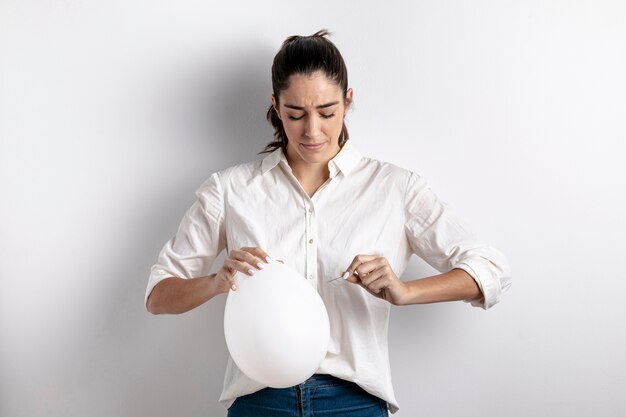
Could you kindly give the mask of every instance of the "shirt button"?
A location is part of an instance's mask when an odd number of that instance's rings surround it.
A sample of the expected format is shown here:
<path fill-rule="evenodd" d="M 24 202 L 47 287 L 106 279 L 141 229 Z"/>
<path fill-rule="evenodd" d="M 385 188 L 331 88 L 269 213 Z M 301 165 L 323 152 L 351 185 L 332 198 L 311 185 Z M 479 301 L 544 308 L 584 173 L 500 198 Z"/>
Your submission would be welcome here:
<path fill-rule="evenodd" d="M 310 239 L 309 242 L 311 244 L 315 241 L 312 239 Z"/>
<path fill-rule="evenodd" d="M 313 279 L 313 275 L 309 275 L 308 277 L 311 281 Z"/>
<path fill-rule="evenodd" d="M 310 214 L 311 213 L 313 212 L 313 208 L 309 208 L 308 210 Z"/>

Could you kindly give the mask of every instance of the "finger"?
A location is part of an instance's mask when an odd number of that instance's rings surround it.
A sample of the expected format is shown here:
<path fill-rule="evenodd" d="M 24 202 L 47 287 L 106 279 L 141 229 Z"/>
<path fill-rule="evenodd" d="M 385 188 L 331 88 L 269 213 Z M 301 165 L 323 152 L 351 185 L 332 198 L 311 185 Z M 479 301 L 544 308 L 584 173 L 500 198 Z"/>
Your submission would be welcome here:
<path fill-rule="evenodd" d="M 345 279 L 346 280 L 352 283 L 358 284 L 363 286 L 364 285 L 362 281 L 364 279 L 357 273 L 359 272 L 355 270 L 354 272 Z"/>
<path fill-rule="evenodd" d="M 365 277 L 361 277 L 358 275 L 352 275 L 346 280 L 352 283 L 360 286 L 367 291 L 372 295 L 379 298 L 383 298 L 384 294 L 383 290 L 389 286 L 385 278 L 385 274 L 379 271 L 370 274 Z M 365 280 L 367 280 L 367 284 L 366 285 Z"/>
<path fill-rule="evenodd" d="M 365 290 L 373 296 L 380 298 L 382 297 L 381 290 L 376 291 L 372 290 L 367 286 L 362 283 L 363 282 L 358 282 L 358 286 L 359 285 Z"/>
<path fill-rule="evenodd" d="M 382 290 L 387 288 L 391 285 L 391 281 L 388 275 L 384 274 L 381 274 L 378 278 L 374 280 L 369 284 L 367 285 L 370 290 L 378 294 Z"/>
<path fill-rule="evenodd" d="M 346 272 L 348 272 L 352 275 L 353 275 L 355 270 L 362 264 L 371 260 L 377 257 L 377 255 L 357 255 L 350 264 L 346 270 Z"/>
<path fill-rule="evenodd" d="M 351 274 L 345 280 L 352 283 L 356 284 L 360 284 L 361 282 L 359 275 Z"/>
<path fill-rule="evenodd" d="M 250 276 L 254 276 L 254 271 L 247 262 L 244 262 L 237 259 L 234 259 L 230 257 L 225 258 L 224 263 L 229 267 L 237 271 L 245 274 Z"/>
<path fill-rule="evenodd" d="M 383 268 L 381 268 L 371 271 L 371 272 L 364 275 L 360 274 L 359 274 L 362 283 L 370 288 L 373 283 L 379 279 L 384 276 L 385 272 L 384 272 Z"/>
<path fill-rule="evenodd" d="M 220 288 L 228 288 L 228 287 L 232 290 L 237 290 L 237 282 L 235 276 L 236 271 L 229 267 L 225 261 L 224 263 L 218 272 L 215 277 L 217 284 Z"/>
<path fill-rule="evenodd" d="M 237 284 L 235 276 L 235 271 L 230 268 L 227 267 L 226 270 L 227 272 L 226 277 L 230 286 L 231 290 L 236 291 L 238 287 L 237 288 Z"/>
<path fill-rule="evenodd" d="M 244 250 L 249 248 L 242 248 L 242 250 L 236 250 L 231 252 L 231 257 L 241 262 L 246 263 L 251 267 L 255 268 L 258 270 L 263 269 L 264 265 L 261 259 L 256 256 L 250 251 Z"/>
<path fill-rule="evenodd" d="M 376 271 L 384 269 L 386 262 L 385 258 L 378 257 L 364 262 L 358 265 L 352 273 L 359 278 L 361 282 L 367 285 L 377 278 L 381 274 L 375 275 Z"/>
<path fill-rule="evenodd" d="M 387 263 L 386 259 L 383 257 L 377 257 L 368 261 L 364 262 L 357 267 L 356 270 L 361 278 L 367 282 L 371 282 L 371 277 L 368 281 L 367 277 L 375 272 L 375 271 L 384 269 Z"/>
<path fill-rule="evenodd" d="M 263 267 L 262 259 L 259 258 L 252 253 L 248 250 L 243 250 L 248 248 L 242 248 L 242 250 L 237 251 L 233 251 L 233 257 L 239 261 L 247 263 L 248 265 L 257 269 L 262 269 Z"/>
<path fill-rule="evenodd" d="M 269 264 L 269 260 L 271 259 L 268 253 L 262 249 L 258 247 L 242 247 L 241 250 L 249 253 L 256 257 L 258 260 L 255 261 L 255 265 L 258 266 L 257 264 L 261 264 L 262 265 L 258 268 L 261 269 L 264 267 L 263 261 L 265 264 Z"/>

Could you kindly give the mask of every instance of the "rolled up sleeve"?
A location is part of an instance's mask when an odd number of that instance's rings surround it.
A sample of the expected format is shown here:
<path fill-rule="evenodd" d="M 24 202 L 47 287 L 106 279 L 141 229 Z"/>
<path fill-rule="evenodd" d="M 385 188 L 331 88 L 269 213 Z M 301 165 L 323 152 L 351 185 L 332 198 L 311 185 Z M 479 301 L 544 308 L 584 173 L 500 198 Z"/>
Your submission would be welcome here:
<path fill-rule="evenodd" d="M 460 218 L 436 196 L 424 180 L 415 173 L 410 173 L 406 192 L 405 207 L 405 232 L 413 252 L 441 273 L 456 269 L 463 269 L 476 281 L 483 295 L 480 299 L 470 301 L 472 305 L 488 309 L 500 301 L 501 296 L 511 285 L 511 273 L 506 257 L 497 249 L 477 240 Z"/>
<path fill-rule="evenodd" d="M 174 276 L 187 279 L 208 275 L 212 265 L 218 255 L 226 246 L 226 240 L 223 217 L 224 213 L 224 199 L 218 173 L 213 173 L 195 192 L 196 200 L 187 211 L 179 225 L 177 233 L 166 243 L 160 252 L 157 262 L 152 266 L 145 294 L 144 302 L 147 310 L 147 300 L 154 287 L 163 279 Z"/>

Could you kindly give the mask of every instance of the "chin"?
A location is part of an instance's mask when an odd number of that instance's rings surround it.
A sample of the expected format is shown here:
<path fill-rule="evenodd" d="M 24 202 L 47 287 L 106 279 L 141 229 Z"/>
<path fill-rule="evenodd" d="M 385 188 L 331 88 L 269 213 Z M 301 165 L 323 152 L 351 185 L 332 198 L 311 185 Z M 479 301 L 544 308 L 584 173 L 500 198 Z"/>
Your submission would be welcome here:
<path fill-rule="evenodd" d="M 328 159 L 327 155 L 323 154 L 311 155 L 304 155 L 300 154 L 301 158 L 306 161 L 310 163 L 320 163 L 325 161 Z"/>
<path fill-rule="evenodd" d="M 307 145 L 307 141 L 295 142 L 293 143 L 297 143 L 291 151 L 298 154 L 301 159 L 309 163 L 321 163 L 329 160 L 341 150 L 337 142 L 333 142 L 329 140 L 318 142 L 318 143 L 323 144 L 319 150 L 309 150 L 303 145 Z"/>

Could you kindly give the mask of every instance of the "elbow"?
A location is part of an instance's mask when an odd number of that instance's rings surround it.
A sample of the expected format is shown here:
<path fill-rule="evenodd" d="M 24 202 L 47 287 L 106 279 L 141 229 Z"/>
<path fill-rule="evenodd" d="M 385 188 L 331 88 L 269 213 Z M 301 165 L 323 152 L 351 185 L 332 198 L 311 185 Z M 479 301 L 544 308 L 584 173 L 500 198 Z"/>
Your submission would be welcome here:
<path fill-rule="evenodd" d="M 173 294 L 172 295 L 171 283 L 176 279 L 172 278 L 167 278 L 159 282 L 153 287 L 145 301 L 145 306 L 148 312 L 154 315 L 171 314 L 180 314 L 182 312 L 177 304 L 172 302 Z"/>
<path fill-rule="evenodd" d="M 157 302 L 157 298 L 154 293 L 154 291 L 152 291 L 150 295 L 148 297 L 146 301 L 145 305 L 147 312 L 148 312 L 153 315 L 158 315 L 163 313 L 159 307 L 159 303 Z"/>
<path fill-rule="evenodd" d="M 165 279 L 160 281 L 150 289 L 150 291 L 145 300 L 145 306 L 147 311 L 153 315 L 163 314 L 167 313 L 165 304 L 167 293 L 166 288 L 167 284 L 165 282 L 170 280 Z"/>
<path fill-rule="evenodd" d="M 148 299 L 148 302 L 146 304 L 146 308 L 147 312 L 153 315 L 157 315 L 158 313 L 153 304 Z"/>

